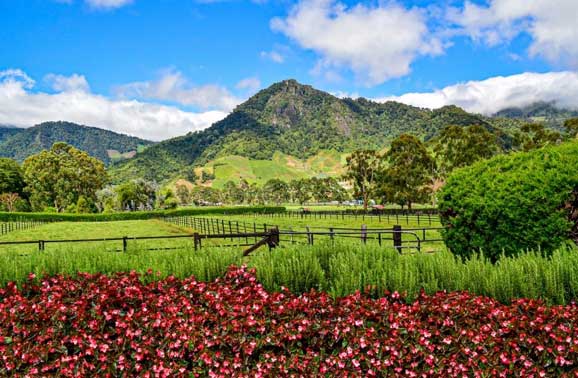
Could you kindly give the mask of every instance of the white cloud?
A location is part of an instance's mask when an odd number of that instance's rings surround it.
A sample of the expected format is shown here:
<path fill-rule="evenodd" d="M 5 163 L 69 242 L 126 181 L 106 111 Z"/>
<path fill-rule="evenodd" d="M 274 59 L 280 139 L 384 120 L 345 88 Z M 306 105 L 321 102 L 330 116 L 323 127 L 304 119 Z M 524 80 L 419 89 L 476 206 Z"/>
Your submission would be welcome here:
<path fill-rule="evenodd" d="M 417 57 L 425 55 L 437 55 L 443 53 L 443 43 L 428 28 L 424 11 L 417 8 L 407 9 L 393 2 L 374 7 L 359 4 L 349 8 L 332 0 L 303 0 L 293 8 L 285 19 L 276 18 L 271 21 L 272 29 L 283 33 L 304 48 L 314 51 L 321 56 L 317 67 L 326 70 L 347 68 L 353 71 L 359 79 L 369 85 L 379 84 L 389 79 L 407 75 L 410 71 L 410 65 Z"/>
<path fill-rule="evenodd" d="M 240 90 L 245 90 L 249 92 L 253 93 L 260 89 L 261 87 L 261 81 L 256 77 L 250 77 L 241 80 L 237 83 L 235 87 Z"/>
<path fill-rule="evenodd" d="M 34 81 L 20 70 L 0 71 L 0 124 L 9 124 L 23 127 L 27 127 L 46 121 L 64 120 L 107 129 L 118 132 L 154 140 L 160 140 L 185 134 L 190 131 L 199 130 L 209 127 L 213 123 L 225 117 L 227 113 L 223 111 L 209 111 L 200 113 L 186 112 L 174 107 L 155 104 L 132 100 L 112 100 L 103 96 L 84 91 L 74 90 L 64 85 L 59 93 L 51 94 L 33 91 Z"/>
<path fill-rule="evenodd" d="M 284 63 L 285 59 L 285 57 L 280 53 L 274 50 L 270 51 L 261 51 L 260 56 L 263 58 L 268 59 L 274 62 L 279 64 Z"/>
<path fill-rule="evenodd" d="M 202 109 L 206 109 L 230 111 L 242 101 L 232 94 L 224 87 L 212 84 L 193 86 L 179 71 L 166 71 L 158 80 L 152 81 L 134 82 L 120 86 L 115 89 L 116 94 L 122 98 L 135 98 L 173 102 L 181 105 L 194 106 Z"/>
<path fill-rule="evenodd" d="M 561 72 L 539 73 L 524 73 L 505 77 L 499 76 L 480 81 L 471 81 L 450 86 L 428 93 L 410 93 L 399 96 L 394 96 L 376 99 L 381 102 L 390 101 L 396 101 L 420 107 L 437 108 L 451 104 L 459 106 L 469 111 L 488 115 L 493 114 L 500 110 L 510 107 L 522 107 L 540 101 L 553 102 L 560 107 L 574 109 L 578 109 L 578 73 L 567 71 Z"/>
<path fill-rule="evenodd" d="M 132 3 L 134 1 L 132 0 L 85 0 L 86 3 L 93 8 L 100 9 L 113 9 L 122 7 Z"/>
<path fill-rule="evenodd" d="M 83 75 L 74 74 L 70 76 L 66 76 L 55 74 L 49 74 L 44 77 L 45 82 L 49 84 L 53 90 L 61 92 L 62 91 L 80 91 L 87 92 L 90 90 L 89 85 L 86 79 Z"/>
<path fill-rule="evenodd" d="M 459 27 L 461 31 L 474 39 L 483 41 L 491 46 L 501 43 L 507 42 L 521 33 L 527 33 L 533 38 L 529 50 L 531 56 L 541 56 L 552 62 L 565 64 L 571 67 L 578 67 L 578 29 L 577 25 L 578 1 L 574 0 L 491 0 L 488 5 L 478 5 L 467 1 L 462 8 L 451 8 L 448 12 L 448 19 Z"/>

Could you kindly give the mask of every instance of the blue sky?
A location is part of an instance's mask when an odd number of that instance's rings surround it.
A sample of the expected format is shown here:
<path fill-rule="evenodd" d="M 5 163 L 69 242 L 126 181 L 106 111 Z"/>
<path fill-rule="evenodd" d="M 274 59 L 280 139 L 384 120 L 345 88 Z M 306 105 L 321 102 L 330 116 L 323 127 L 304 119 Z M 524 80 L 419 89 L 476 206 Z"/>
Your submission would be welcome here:
<path fill-rule="evenodd" d="M 578 50 L 577 1 L 558 0 L 555 8 L 550 0 L 501 0 L 466 2 L 460 1 L 402 1 L 342 2 L 326 0 L 279 1 L 203 0 L 0 0 L 0 123 L 28 126 L 44 120 L 65 119 L 155 139 L 161 139 L 208 126 L 258 90 L 283 79 L 292 78 L 338 95 L 363 96 L 380 101 L 395 100 L 420 106 L 433 107 L 454 103 L 472 111 L 490 113 L 506 106 L 521 106 L 536 100 L 553 101 L 567 107 L 578 107 Z"/>

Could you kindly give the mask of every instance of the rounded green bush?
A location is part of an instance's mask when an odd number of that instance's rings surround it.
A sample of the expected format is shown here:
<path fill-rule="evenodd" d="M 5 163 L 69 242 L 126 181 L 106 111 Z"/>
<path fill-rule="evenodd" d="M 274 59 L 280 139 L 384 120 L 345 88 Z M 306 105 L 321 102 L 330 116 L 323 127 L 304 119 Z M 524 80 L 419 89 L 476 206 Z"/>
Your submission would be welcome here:
<path fill-rule="evenodd" d="M 558 247 L 574 234 L 577 216 L 575 191 L 578 187 L 578 143 L 574 142 L 523 153 L 522 152 L 499 156 L 456 171 L 449 177 L 440 195 L 439 207 L 443 224 L 446 228 L 443 234 L 447 247 L 456 255 L 467 257 L 480 252 L 495 262 L 502 254 L 509 256 L 531 249 L 548 252 Z"/>

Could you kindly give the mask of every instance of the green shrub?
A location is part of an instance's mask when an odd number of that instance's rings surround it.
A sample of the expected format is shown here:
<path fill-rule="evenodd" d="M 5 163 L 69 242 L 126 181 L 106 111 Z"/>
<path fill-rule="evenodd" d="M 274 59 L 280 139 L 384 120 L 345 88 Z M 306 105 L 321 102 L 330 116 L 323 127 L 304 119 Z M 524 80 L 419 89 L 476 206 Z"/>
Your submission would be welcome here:
<path fill-rule="evenodd" d="M 525 153 L 517 153 L 499 156 L 456 171 L 449 178 L 440 195 L 439 207 L 443 225 L 447 228 L 443 233 L 447 247 L 456 255 L 466 257 L 481 251 L 494 262 L 503 254 L 509 256 L 528 249 L 550 252 L 569 239 L 574 223 L 568 219 L 575 201 L 573 192 L 578 186 L 578 143 L 569 143 L 563 145 L 545 148 Z"/>
<path fill-rule="evenodd" d="M 144 211 L 110 213 L 90 214 L 67 214 L 50 212 L 36 213 L 19 213 L 15 212 L 11 213 L 4 212 L 0 212 L 0 220 L 5 222 L 18 220 L 57 221 L 110 221 L 133 220 L 142 220 L 166 217 L 208 215 L 228 215 L 266 213 L 268 214 L 285 212 L 285 207 L 261 206 L 255 206 L 251 207 L 210 207 L 190 208 L 170 210 Z"/>

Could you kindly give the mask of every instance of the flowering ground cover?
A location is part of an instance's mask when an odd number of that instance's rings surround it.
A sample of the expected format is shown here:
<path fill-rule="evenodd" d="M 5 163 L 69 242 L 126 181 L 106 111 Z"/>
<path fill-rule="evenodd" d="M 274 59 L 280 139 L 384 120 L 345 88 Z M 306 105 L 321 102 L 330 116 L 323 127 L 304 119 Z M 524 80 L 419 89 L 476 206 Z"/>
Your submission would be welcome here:
<path fill-rule="evenodd" d="M 170 277 L 147 280 L 135 273 L 104 275 L 79 274 L 73 277 L 53 276 L 41 280 L 33 279 L 20 287 L 10 283 L 0 290 L 0 376 L 29 377 L 59 376 L 64 377 L 188 377 L 192 376 L 231 377 L 335 376 L 344 377 L 428 377 L 483 377 L 496 376 L 551 377 L 578 376 L 578 305 L 548 306 L 533 300 L 517 300 L 507 306 L 495 300 L 462 292 L 440 293 L 430 296 L 422 294 L 411 304 L 395 293 L 376 299 L 359 293 L 335 299 L 322 292 L 313 291 L 297 296 L 288 291 L 268 292 L 257 282 L 255 271 L 231 267 L 223 278 L 208 282 Z"/>

